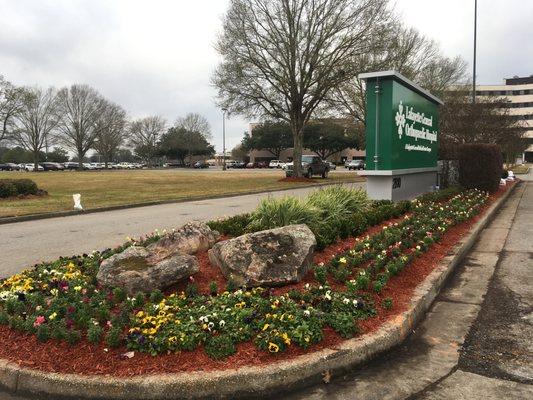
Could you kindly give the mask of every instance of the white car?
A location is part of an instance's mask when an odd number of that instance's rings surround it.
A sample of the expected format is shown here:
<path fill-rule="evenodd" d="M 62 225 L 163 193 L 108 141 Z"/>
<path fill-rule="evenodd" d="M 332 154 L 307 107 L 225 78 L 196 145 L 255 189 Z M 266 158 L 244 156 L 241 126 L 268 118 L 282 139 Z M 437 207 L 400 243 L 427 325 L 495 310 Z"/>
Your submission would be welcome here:
<path fill-rule="evenodd" d="M 93 164 L 89 163 L 83 163 L 83 168 L 87 170 L 95 170 L 97 169 Z"/>
<path fill-rule="evenodd" d="M 131 164 L 125 162 L 121 162 L 121 163 L 116 164 L 116 168 L 119 169 L 132 169 L 132 168 Z"/>
<path fill-rule="evenodd" d="M 282 166 L 282 162 L 281 164 L 280 160 L 271 160 L 269 164 L 269 168 L 281 168 Z"/>
<path fill-rule="evenodd" d="M 25 170 L 25 171 L 32 172 L 34 171 L 34 164 L 32 163 L 28 163 L 26 164 L 21 164 L 21 168 Z M 42 171 L 45 169 L 40 165 L 38 165 L 38 171 Z"/>

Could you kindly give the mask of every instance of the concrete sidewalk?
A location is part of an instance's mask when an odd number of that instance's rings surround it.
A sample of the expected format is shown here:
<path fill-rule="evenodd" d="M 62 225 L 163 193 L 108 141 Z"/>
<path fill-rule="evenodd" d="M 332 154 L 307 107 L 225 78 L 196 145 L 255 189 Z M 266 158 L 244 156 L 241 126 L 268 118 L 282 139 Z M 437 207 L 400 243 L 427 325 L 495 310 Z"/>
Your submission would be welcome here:
<path fill-rule="evenodd" d="M 0 278 L 9 276 L 40 261 L 53 260 L 59 257 L 85 253 L 119 245 L 125 242 L 127 236 L 138 237 L 158 229 L 171 229 L 193 220 L 207 220 L 254 210 L 260 200 L 269 196 L 280 197 L 289 195 L 302 196 L 320 188 L 318 187 L 306 188 L 204 200 L 150 206 L 127 209 L 62 217 L 0 225 Z M 350 184 L 354 187 L 365 188 L 365 182 Z"/>
<path fill-rule="evenodd" d="M 533 182 L 527 182 L 518 187 L 490 225 L 484 230 L 478 242 L 435 302 L 425 320 L 403 345 L 351 374 L 333 379 L 332 383 L 312 387 L 285 397 L 285 399 L 351 399 L 379 400 L 396 399 L 425 400 L 464 399 L 472 400 L 529 399 L 533 397 Z"/>

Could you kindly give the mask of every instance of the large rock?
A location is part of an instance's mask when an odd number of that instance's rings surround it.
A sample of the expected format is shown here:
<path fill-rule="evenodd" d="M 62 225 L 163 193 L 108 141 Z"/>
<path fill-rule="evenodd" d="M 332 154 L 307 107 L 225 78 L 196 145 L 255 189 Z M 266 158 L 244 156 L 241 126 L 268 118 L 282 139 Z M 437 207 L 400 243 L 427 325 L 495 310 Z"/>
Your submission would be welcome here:
<path fill-rule="evenodd" d="M 187 277 L 199 271 L 199 265 L 196 257 L 185 254 L 174 254 L 161 257 L 160 255 L 154 253 L 143 247 L 135 246 L 131 246 L 122 252 L 114 255 L 102 262 L 97 275 L 97 279 L 100 284 L 110 287 L 123 287 L 129 295 L 133 295 L 139 292 L 150 292 L 156 289 L 164 289 Z"/>
<path fill-rule="evenodd" d="M 162 257 L 177 253 L 194 255 L 199 252 L 206 251 L 212 247 L 216 243 L 220 236 L 218 232 L 210 229 L 205 223 L 199 222 L 191 222 L 186 224 L 177 230 L 165 235 L 156 242 L 148 246 L 148 250 Z"/>
<path fill-rule="evenodd" d="M 233 281 L 237 286 L 278 286 L 300 281 L 307 272 L 311 264 L 316 242 L 315 236 L 306 225 L 292 225 L 284 227 L 248 234 L 215 244 L 208 254 L 211 263 L 218 266 L 226 278 Z"/>

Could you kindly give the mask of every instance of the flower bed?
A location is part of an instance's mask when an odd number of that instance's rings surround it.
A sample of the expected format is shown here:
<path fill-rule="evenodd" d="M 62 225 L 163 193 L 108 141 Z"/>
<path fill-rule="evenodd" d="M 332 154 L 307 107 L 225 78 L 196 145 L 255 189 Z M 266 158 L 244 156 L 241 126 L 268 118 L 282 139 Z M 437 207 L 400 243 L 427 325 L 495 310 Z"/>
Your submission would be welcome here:
<path fill-rule="evenodd" d="M 239 352 L 245 360 L 257 351 L 273 354 L 287 352 L 291 355 L 299 354 L 312 345 L 317 348 L 368 330 L 373 323 L 400 306 L 390 296 L 382 296 L 390 291 L 390 283 L 397 290 L 401 289 L 392 278 L 409 265 L 401 274 L 403 278 L 416 272 L 418 262 L 447 235 L 454 225 L 468 220 L 478 213 L 487 199 L 487 195 L 477 190 L 459 194 L 447 193 L 425 197 L 420 201 L 414 202 L 411 212 L 402 219 L 371 230 L 359 240 L 347 239 L 351 247 L 331 260 L 323 259 L 301 284 L 278 289 L 226 290 L 218 284 L 202 285 L 200 294 L 196 282 L 164 294 L 156 290 L 149 296 L 140 295 L 129 299 L 120 288 L 109 292 L 97 287 L 95 277 L 99 262 L 132 243 L 130 242 L 120 248 L 44 264 L 3 281 L 0 285 L 0 323 L 9 325 L 10 338 L 26 341 L 33 335 L 46 344 L 31 343 L 34 347 L 59 349 L 63 340 L 76 345 L 71 351 L 82 348 L 85 353 L 90 349 L 101 356 L 104 348 L 119 348 L 110 352 L 118 356 L 128 349 L 169 357 L 178 352 L 198 362 L 190 368 L 202 368 L 206 364 L 217 366 L 222 362 L 207 363 L 201 354 L 205 352 L 214 360 Z M 142 240 L 149 243 L 158 238 L 159 233 Z M 402 281 L 405 288 L 418 280 Z M 389 204 L 376 204 L 377 207 L 394 207 Z M 229 358 L 236 366 L 235 359 L 238 354 Z M 99 373 L 104 367 L 100 366 L 94 373 Z"/>

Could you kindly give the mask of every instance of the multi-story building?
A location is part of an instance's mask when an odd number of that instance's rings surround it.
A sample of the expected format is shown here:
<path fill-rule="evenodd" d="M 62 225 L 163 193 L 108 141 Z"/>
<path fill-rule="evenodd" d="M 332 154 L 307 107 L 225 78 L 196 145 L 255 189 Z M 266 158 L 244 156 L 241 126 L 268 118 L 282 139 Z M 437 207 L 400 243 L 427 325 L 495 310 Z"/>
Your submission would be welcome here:
<path fill-rule="evenodd" d="M 509 107 L 510 114 L 515 116 L 523 121 L 524 131 L 524 136 L 528 141 L 528 147 L 524 152 L 521 159 L 526 162 L 533 162 L 533 75 L 526 77 L 520 77 L 516 76 L 512 78 L 506 79 L 504 85 L 478 85 L 476 88 L 476 96 L 482 97 L 487 96 L 505 98 L 508 100 L 507 107 Z"/>

